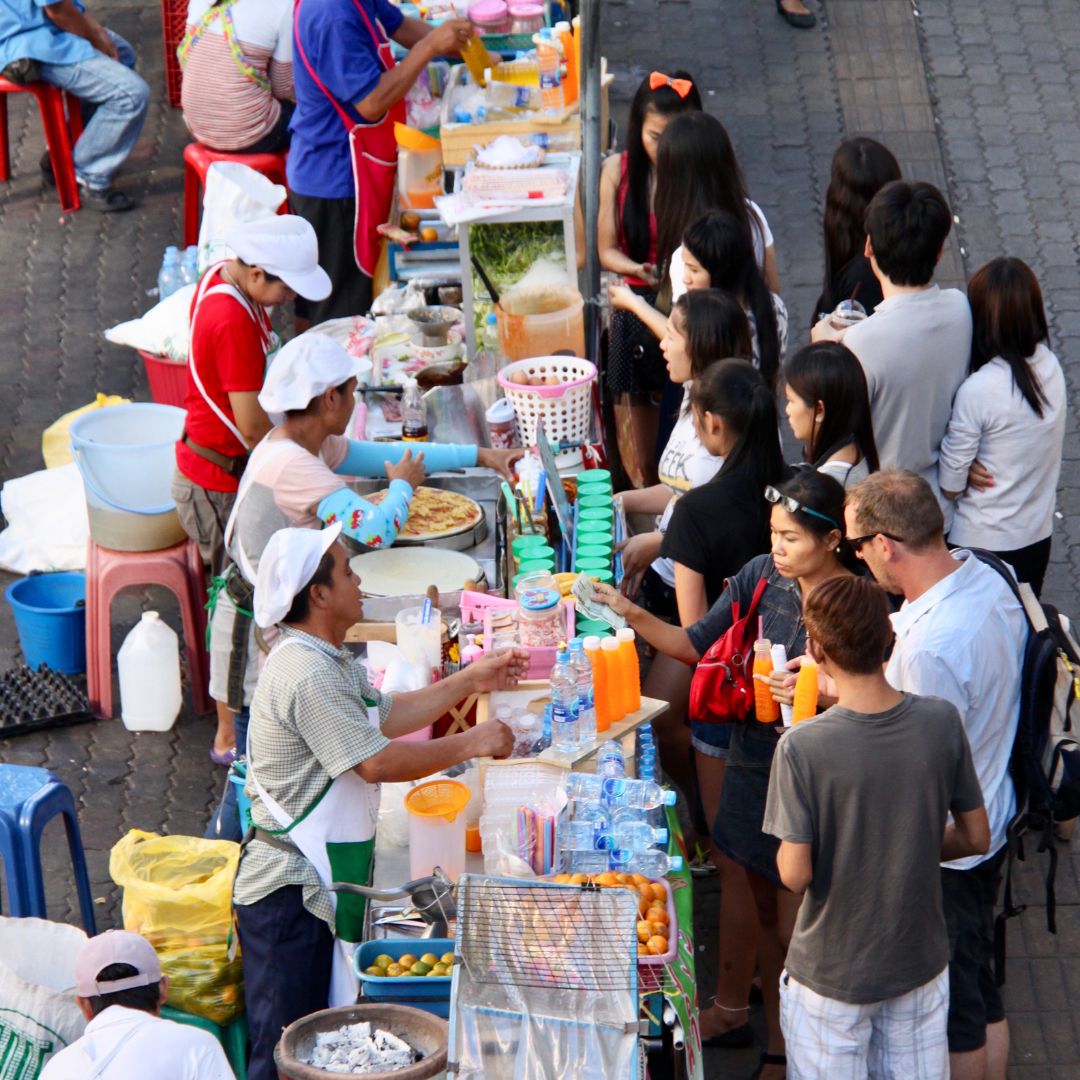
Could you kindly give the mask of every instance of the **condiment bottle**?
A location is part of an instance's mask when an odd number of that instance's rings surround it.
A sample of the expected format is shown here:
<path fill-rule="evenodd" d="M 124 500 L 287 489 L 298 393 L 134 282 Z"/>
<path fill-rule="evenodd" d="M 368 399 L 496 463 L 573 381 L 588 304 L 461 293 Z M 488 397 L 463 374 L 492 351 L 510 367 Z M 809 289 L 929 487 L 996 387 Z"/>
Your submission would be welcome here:
<path fill-rule="evenodd" d="M 755 677 L 753 682 L 756 718 L 758 722 L 775 724 L 780 718 L 779 706 L 773 697 L 768 683 Z M 774 668 L 771 653 L 771 642 L 764 638 L 759 638 L 754 645 L 753 675 L 768 677 Z"/>
<path fill-rule="evenodd" d="M 428 441 L 427 407 L 415 378 L 409 378 L 406 382 L 401 404 L 402 420 L 402 441 Z"/>
<path fill-rule="evenodd" d="M 804 661 L 798 674 L 795 686 L 793 706 L 793 723 L 797 724 L 801 722 L 812 718 L 816 715 L 819 695 L 818 674 L 817 664 L 810 661 Z"/>

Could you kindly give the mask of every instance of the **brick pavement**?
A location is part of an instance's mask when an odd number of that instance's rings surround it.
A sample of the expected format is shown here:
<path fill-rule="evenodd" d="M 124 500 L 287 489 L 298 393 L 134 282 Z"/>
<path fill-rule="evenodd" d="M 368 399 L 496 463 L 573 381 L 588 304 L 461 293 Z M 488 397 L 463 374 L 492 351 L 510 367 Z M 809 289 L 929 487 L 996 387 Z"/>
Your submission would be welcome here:
<path fill-rule="evenodd" d="M 803 342 L 821 279 L 820 213 L 832 151 L 844 134 L 871 134 L 892 145 L 907 173 L 942 184 L 960 220 L 940 275 L 952 284 L 1001 251 L 1030 261 L 1046 290 L 1054 344 L 1074 388 L 1080 331 L 1080 296 L 1076 277 L 1080 132 L 1074 104 L 1080 73 L 1080 27 L 1072 0 L 984 0 L 976 5 L 924 0 L 826 0 L 817 30 L 794 32 L 777 17 L 770 0 L 606 0 L 602 8 L 603 50 L 616 74 L 612 109 L 622 117 L 635 86 L 650 69 L 689 66 L 731 134 L 755 200 L 762 204 L 774 233 L 784 297 L 792 313 L 792 345 Z M 11 109 L 14 181 L 0 188 L 0 249 L 11 269 L 0 284 L 0 379 L 7 388 L 8 422 L 0 433 L 0 476 L 16 476 L 39 467 L 39 432 L 52 419 L 103 390 L 147 397 L 145 379 L 132 354 L 104 343 L 99 330 L 143 311 L 165 244 L 179 239 L 183 124 L 163 100 L 158 5 L 104 0 L 94 8 L 136 45 L 155 97 L 146 130 L 120 181 L 143 200 L 135 214 L 104 219 L 83 211 L 62 223 L 53 193 L 41 189 L 36 166 L 43 144 L 36 120 L 17 99 Z M 172 734 L 132 736 L 116 720 L 0 743 L 0 760 L 46 765 L 66 779 L 78 798 L 99 916 L 106 926 L 119 922 L 118 902 L 107 873 L 108 850 L 127 827 L 198 833 L 222 776 L 205 758 L 212 726 L 186 712 Z M 1059 871 L 1059 935 L 1054 940 L 1043 929 L 1038 877 L 1022 873 L 1019 891 L 1037 905 L 1011 929 L 1008 1005 L 1015 1038 L 1010 1077 L 1080 1077 L 1079 1022 L 1067 1005 L 1078 982 L 1080 870 L 1068 854 Z M 1075 412 L 1070 417 L 1054 555 L 1046 593 L 1066 610 L 1079 614 L 1080 449 Z M 715 952 L 715 883 L 705 883 L 699 920 L 703 996 L 709 996 Z M 51 915 L 71 918 L 70 887 L 55 835 L 48 838 Z M 706 1056 L 709 1077 L 745 1076 L 754 1054 L 713 1051 Z M 8 609 L 0 604 L 0 664 L 14 663 L 19 657 Z M 115 613 L 118 635 L 133 622 L 139 608 L 161 598 L 143 593 L 126 598 Z M 161 608 L 176 623 L 171 601 Z"/>

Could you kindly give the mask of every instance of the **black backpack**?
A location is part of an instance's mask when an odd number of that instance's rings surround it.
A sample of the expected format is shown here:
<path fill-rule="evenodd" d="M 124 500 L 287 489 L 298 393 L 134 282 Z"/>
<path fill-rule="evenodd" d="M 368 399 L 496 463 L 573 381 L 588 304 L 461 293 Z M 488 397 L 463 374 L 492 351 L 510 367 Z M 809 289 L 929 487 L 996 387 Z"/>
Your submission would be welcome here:
<path fill-rule="evenodd" d="M 1007 829 L 1003 908 L 995 923 L 995 966 L 998 985 L 1005 983 L 1005 922 L 1026 909 L 1013 900 L 1012 871 L 1015 858 L 1024 859 L 1023 836 L 1031 834 L 1038 853 L 1047 853 L 1046 892 L 1047 929 L 1056 934 L 1056 908 L 1055 881 L 1058 857 L 1054 834 L 1068 836 L 1080 812 L 1080 745 L 1075 737 L 1074 720 L 1080 725 L 1080 649 L 1055 608 L 1040 603 L 1027 583 L 1018 583 L 1010 567 L 991 552 L 973 549 L 973 554 L 1001 574 L 1024 609 L 1028 623 L 1021 678 L 1020 715 L 1009 767 L 1016 791 L 1017 810 Z"/>

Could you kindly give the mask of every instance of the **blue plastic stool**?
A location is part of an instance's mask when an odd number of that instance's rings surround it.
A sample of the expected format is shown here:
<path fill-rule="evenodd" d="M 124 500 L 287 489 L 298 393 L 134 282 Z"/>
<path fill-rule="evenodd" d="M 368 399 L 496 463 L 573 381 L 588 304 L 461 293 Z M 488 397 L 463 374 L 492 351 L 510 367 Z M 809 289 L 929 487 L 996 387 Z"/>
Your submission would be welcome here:
<path fill-rule="evenodd" d="M 163 1005 L 160 1011 L 161 1017 L 199 1028 L 213 1035 L 220 1043 L 237 1080 L 246 1080 L 247 1076 L 248 1044 L 249 1036 L 246 1012 L 240 1014 L 232 1021 L 223 1027 L 204 1017 L 188 1013 L 171 1006 Z"/>
<path fill-rule="evenodd" d="M 47 918 L 43 875 L 39 848 L 41 835 L 47 823 L 58 814 L 64 818 L 84 928 L 91 937 L 96 932 L 91 891 L 74 800 L 68 787 L 46 769 L 14 765 L 0 765 L 0 855 L 3 859 L 11 916 Z"/>

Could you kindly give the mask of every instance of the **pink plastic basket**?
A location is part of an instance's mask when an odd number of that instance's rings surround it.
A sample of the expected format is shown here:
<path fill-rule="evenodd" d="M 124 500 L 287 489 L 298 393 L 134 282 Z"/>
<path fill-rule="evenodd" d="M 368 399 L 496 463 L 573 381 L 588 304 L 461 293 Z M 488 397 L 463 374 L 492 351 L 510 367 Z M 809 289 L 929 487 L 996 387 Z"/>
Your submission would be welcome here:
<path fill-rule="evenodd" d="M 548 440 L 556 443 L 565 442 L 580 444 L 588 441 L 592 406 L 592 389 L 598 370 L 590 361 L 575 357 L 547 356 L 529 358 L 509 364 L 500 371 L 497 378 L 515 412 L 518 434 L 521 444 L 528 447 L 536 446 L 536 421 L 542 419 Z M 512 376 L 522 372 L 528 377 L 557 380 L 550 385 L 530 386 L 513 381 Z"/>
<path fill-rule="evenodd" d="M 658 992 L 664 989 L 666 968 L 675 961 L 678 949 L 678 927 L 677 916 L 670 882 L 665 879 L 659 879 L 667 894 L 668 936 L 669 947 L 667 952 L 661 955 L 638 958 L 638 993 L 643 994 Z"/>
<path fill-rule="evenodd" d="M 137 350 L 144 363 L 151 396 L 154 402 L 184 408 L 187 385 L 187 362 L 177 361 L 165 356 L 152 354 L 141 350 Z"/>
<path fill-rule="evenodd" d="M 534 647 L 526 646 L 530 659 L 526 677 L 530 679 L 544 679 L 548 678 L 554 665 L 557 651 L 557 647 Z M 516 608 L 517 601 L 491 596 L 483 606 L 472 608 L 474 617 L 478 617 L 482 614 L 484 629 L 482 647 L 485 652 L 490 651 L 490 643 L 492 639 L 491 618 L 494 611 Z M 564 598 L 562 602 L 566 618 L 566 640 L 569 641 L 574 635 L 575 610 L 573 598 Z M 481 597 L 485 594 L 463 593 L 461 606 L 464 618 L 466 616 L 466 597 Z"/>

